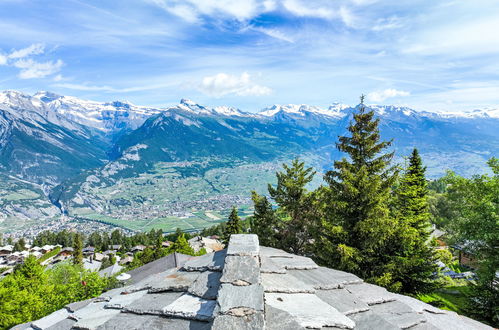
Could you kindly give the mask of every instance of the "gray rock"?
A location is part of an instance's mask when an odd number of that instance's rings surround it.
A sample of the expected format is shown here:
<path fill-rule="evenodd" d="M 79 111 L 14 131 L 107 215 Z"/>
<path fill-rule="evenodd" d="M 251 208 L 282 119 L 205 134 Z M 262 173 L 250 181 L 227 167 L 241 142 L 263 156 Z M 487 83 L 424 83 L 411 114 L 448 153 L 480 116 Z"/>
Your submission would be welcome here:
<path fill-rule="evenodd" d="M 172 291 L 180 292 L 188 290 L 190 286 L 194 283 L 201 273 L 195 272 L 176 271 L 174 272 L 167 272 L 154 275 L 150 277 L 144 282 L 148 288 L 148 293 L 154 293 Z"/>
<path fill-rule="evenodd" d="M 48 330 L 64 330 L 71 329 L 76 322 L 77 321 L 67 318 L 45 329 Z"/>
<path fill-rule="evenodd" d="M 239 284 L 243 282 L 248 283 L 245 285 L 256 284 L 260 282 L 260 267 L 258 257 L 248 256 L 227 256 L 225 260 L 225 264 L 222 277 L 220 281 L 223 283 L 228 283 Z"/>
<path fill-rule="evenodd" d="M 92 299 L 89 299 L 82 301 L 71 303 L 65 306 L 65 307 L 69 312 L 73 313 L 78 310 L 85 307 L 89 304 L 94 301 L 94 298 L 90 298 Z"/>
<path fill-rule="evenodd" d="M 73 327 L 77 329 L 95 329 L 109 320 L 120 313 L 119 309 L 104 309 L 105 302 L 100 302 L 98 303 L 92 303 L 85 307 L 77 311 L 70 317 L 77 321 Z"/>
<path fill-rule="evenodd" d="M 212 300 L 208 300 L 197 297 L 190 294 L 186 293 L 164 308 L 163 312 L 166 316 L 170 316 L 201 321 L 211 321 L 213 318 L 213 312 L 216 305 L 216 301 Z"/>
<path fill-rule="evenodd" d="M 439 329 L 444 330 L 448 329 L 457 330 L 492 330 L 493 328 L 481 323 L 477 322 L 469 322 L 467 318 L 465 319 L 464 317 L 457 314 L 440 314 L 425 312 L 423 312 L 423 316 L 426 318 L 426 322 Z"/>
<path fill-rule="evenodd" d="M 288 313 L 280 309 L 275 308 L 269 305 L 265 305 L 265 320 L 266 330 L 305 330 L 306 328 L 302 326 Z"/>
<path fill-rule="evenodd" d="M 61 321 L 65 319 L 69 316 L 69 312 L 65 309 L 61 309 L 61 310 L 56 311 L 38 320 L 31 323 L 31 327 L 35 329 L 42 330 L 54 325 Z"/>
<path fill-rule="evenodd" d="M 319 267 L 319 268 L 307 270 L 289 270 L 288 273 L 296 277 L 305 283 L 310 284 L 316 289 L 322 289 L 327 290 L 332 289 L 341 288 L 348 284 L 362 283 L 362 280 L 358 277 L 352 274 L 328 268 L 323 267 Z"/>
<path fill-rule="evenodd" d="M 422 315 L 413 311 L 413 309 L 399 301 L 386 302 L 386 303 L 371 305 L 371 311 L 384 319 L 389 322 L 399 327 L 404 329 L 409 328 L 421 323 L 425 322 L 426 320 Z"/>
<path fill-rule="evenodd" d="M 261 256 L 260 259 L 261 263 L 260 270 L 261 273 L 268 273 L 285 274 L 287 271 L 284 267 L 277 264 L 273 262 L 271 257 L 263 256 Z"/>
<path fill-rule="evenodd" d="M 292 255 L 294 256 L 292 258 L 284 257 L 271 257 L 272 261 L 279 266 L 284 268 L 288 270 L 296 269 L 303 270 L 314 269 L 319 267 L 312 259 L 305 257 Z"/>
<path fill-rule="evenodd" d="M 355 295 L 362 301 L 370 305 L 382 303 L 395 300 L 396 296 L 388 291 L 384 288 L 370 284 L 366 283 L 347 285 L 344 287 L 351 293 Z"/>
<path fill-rule="evenodd" d="M 411 297 L 398 294 L 394 294 L 395 298 L 399 301 L 407 305 L 413 310 L 419 313 L 423 313 L 421 312 L 426 311 L 433 313 L 440 314 L 447 314 L 451 312 L 443 310 L 430 305 L 423 302 L 417 299 Z"/>
<path fill-rule="evenodd" d="M 230 311 L 237 308 L 244 308 L 255 311 L 255 312 L 264 310 L 263 293 L 263 288 L 260 284 L 255 284 L 247 286 L 237 286 L 230 284 L 222 284 L 219 291 L 218 300 L 218 304 L 220 307 L 220 313 L 225 314 L 234 313 Z"/>
<path fill-rule="evenodd" d="M 352 320 L 354 320 L 356 325 L 354 330 L 374 330 L 372 329 L 381 330 L 400 330 L 400 328 L 391 323 L 390 323 L 378 315 L 375 314 L 370 311 L 353 314 L 349 316 Z"/>
<path fill-rule="evenodd" d="M 260 249 L 259 243 L 258 236 L 254 234 L 235 234 L 231 235 L 227 250 L 227 255 L 232 256 L 258 256 Z"/>
<path fill-rule="evenodd" d="M 220 272 L 207 271 L 200 274 L 194 282 L 188 289 L 188 292 L 193 295 L 197 296 L 201 298 L 213 300 L 217 298 L 218 292 L 220 285 L 220 279 L 222 275 Z M 224 270 L 227 268 L 225 266 Z"/>
<path fill-rule="evenodd" d="M 159 316 L 147 315 L 137 315 L 121 313 L 119 314 L 102 325 L 98 327 L 98 330 L 147 330 L 153 329 L 156 330 L 207 330 L 211 329 L 211 323 L 180 319 L 168 318 Z"/>
<path fill-rule="evenodd" d="M 265 292 L 288 293 L 315 293 L 315 290 L 312 285 L 306 284 L 295 277 L 289 274 L 277 274 L 270 273 L 266 274 L 262 274 L 262 283 Z"/>
<path fill-rule="evenodd" d="M 124 294 L 117 296 L 113 297 L 109 302 L 104 305 L 104 308 L 117 309 L 121 309 L 129 305 L 138 299 L 142 298 L 143 296 L 147 294 L 147 292 L 145 291 L 139 291 L 134 293 L 128 294 Z M 77 313 L 83 309 L 80 309 L 80 310 L 75 313 Z"/>
<path fill-rule="evenodd" d="M 309 294 L 297 293 L 293 294 L 277 293 L 265 293 L 265 303 L 269 306 L 287 312 L 301 327 L 308 328 L 337 327 L 351 329 L 355 328 L 355 322 L 341 313 L 336 309 L 320 299 L 314 294 Z"/>
<path fill-rule="evenodd" d="M 369 310 L 369 306 L 364 302 L 354 295 L 344 289 L 334 289 L 332 290 L 319 290 L 315 293 L 320 299 L 332 306 L 342 313 L 346 315 L 352 314 Z"/>
<path fill-rule="evenodd" d="M 259 312 L 248 315 L 242 316 L 224 315 L 220 315 L 215 318 L 212 329 L 215 330 L 248 330 L 265 329 L 265 324 L 264 317 L 262 312 Z"/>
<path fill-rule="evenodd" d="M 170 304 L 179 298 L 184 293 L 178 292 L 163 292 L 165 293 L 153 294 L 148 294 L 138 299 L 122 309 L 123 312 L 127 313 L 142 314 L 159 315 L 163 315 L 163 310 L 166 306 Z"/>
<path fill-rule="evenodd" d="M 269 247 L 260 246 L 260 256 L 263 257 L 273 258 L 274 257 L 289 258 L 293 258 L 294 255 L 293 255 L 282 250 Z"/>
<path fill-rule="evenodd" d="M 226 255 L 226 250 L 223 250 L 207 254 L 190 260 L 185 263 L 182 269 L 186 271 L 204 271 L 208 270 L 215 271 L 222 271 L 224 266 L 224 262 Z"/>

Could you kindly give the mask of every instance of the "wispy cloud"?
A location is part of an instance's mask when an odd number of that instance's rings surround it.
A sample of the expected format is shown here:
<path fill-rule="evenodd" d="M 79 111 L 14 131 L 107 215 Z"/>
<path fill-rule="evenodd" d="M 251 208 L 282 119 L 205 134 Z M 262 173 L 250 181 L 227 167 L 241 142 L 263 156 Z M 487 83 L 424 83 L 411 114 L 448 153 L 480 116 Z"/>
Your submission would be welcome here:
<path fill-rule="evenodd" d="M 273 91 L 268 87 L 260 85 L 253 82 L 250 75 L 246 72 L 238 76 L 221 73 L 211 76 L 204 77 L 198 87 L 200 91 L 207 95 L 215 97 L 219 97 L 230 94 L 242 96 L 259 96 L 268 95 Z"/>
<path fill-rule="evenodd" d="M 31 57 L 44 54 L 45 50 L 45 46 L 41 43 L 37 43 L 21 49 L 16 50 L 12 50 L 9 54 L 5 55 L 0 54 L 0 65 L 6 65 L 20 69 L 18 76 L 21 79 L 26 79 L 43 78 L 58 73 L 64 64 L 64 62 L 60 59 L 53 61 L 47 61 L 41 62 L 35 60 Z"/>
<path fill-rule="evenodd" d="M 375 91 L 367 94 L 367 99 L 372 102 L 383 102 L 388 99 L 396 97 L 402 97 L 409 96 L 411 92 L 394 89 L 386 89 L 382 91 Z"/>

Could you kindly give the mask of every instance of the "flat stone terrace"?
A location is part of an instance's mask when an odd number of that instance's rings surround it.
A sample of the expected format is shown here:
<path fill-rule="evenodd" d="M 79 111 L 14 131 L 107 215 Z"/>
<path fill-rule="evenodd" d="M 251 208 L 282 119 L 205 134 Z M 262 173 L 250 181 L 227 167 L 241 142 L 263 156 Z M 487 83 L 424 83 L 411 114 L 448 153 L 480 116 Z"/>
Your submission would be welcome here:
<path fill-rule="evenodd" d="M 409 297 L 391 293 L 383 288 L 366 283 L 353 274 L 318 266 L 309 258 L 293 255 L 280 250 L 260 246 L 256 235 L 232 235 L 227 249 L 187 260 L 182 266 L 161 270 L 125 287 L 109 291 L 96 298 L 72 304 L 42 319 L 13 328 L 16 329 L 154 329 L 273 329 L 277 330 L 298 329 L 401 329 L 424 330 L 449 329 L 456 330 L 493 329 L 483 324 L 452 312 L 442 310 Z"/>

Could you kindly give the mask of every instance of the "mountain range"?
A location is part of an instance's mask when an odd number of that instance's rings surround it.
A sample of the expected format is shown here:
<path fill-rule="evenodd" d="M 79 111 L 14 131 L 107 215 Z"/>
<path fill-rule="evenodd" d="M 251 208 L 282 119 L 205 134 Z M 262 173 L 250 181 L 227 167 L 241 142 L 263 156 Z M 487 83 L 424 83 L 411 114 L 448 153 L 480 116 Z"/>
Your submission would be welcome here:
<path fill-rule="evenodd" d="M 274 105 L 257 112 L 247 112 L 228 106 L 210 108 L 185 99 L 175 106 L 162 108 L 138 106 L 125 101 L 96 102 L 45 92 L 29 95 L 14 91 L 0 92 L 0 231 L 18 230 L 61 214 L 80 219 L 101 221 L 137 230 L 152 228 L 173 229 L 177 227 L 195 229 L 222 221 L 226 211 L 233 205 L 240 205 L 243 210 L 249 203 L 249 192 L 254 189 L 263 192 L 281 163 L 299 156 L 321 172 L 331 167 L 332 162 L 342 156 L 335 149 L 338 135 L 346 134 L 346 128 L 356 107 L 335 103 L 326 108 L 304 105 Z M 466 176 L 483 172 L 487 158 L 499 155 L 499 110 L 478 110 L 462 113 L 441 113 L 418 111 L 405 107 L 369 105 L 380 119 L 380 128 L 383 139 L 392 139 L 398 162 L 402 164 L 413 146 L 419 149 L 428 168 L 429 177 L 441 176 L 448 168 Z"/>

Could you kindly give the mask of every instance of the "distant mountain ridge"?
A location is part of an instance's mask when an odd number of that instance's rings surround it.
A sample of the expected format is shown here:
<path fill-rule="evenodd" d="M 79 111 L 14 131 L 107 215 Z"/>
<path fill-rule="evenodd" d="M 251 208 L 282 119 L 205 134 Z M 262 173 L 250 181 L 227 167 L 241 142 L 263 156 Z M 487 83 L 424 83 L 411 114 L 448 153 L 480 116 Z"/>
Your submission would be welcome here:
<path fill-rule="evenodd" d="M 14 199 L 6 209 L 0 210 L 0 231 L 2 227 L 2 218 L 11 219 L 33 213 L 34 205 L 41 205 L 38 199 L 25 198 L 18 201 L 12 191 L 21 185 L 12 178 L 33 182 L 35 186 L 23 185 L 24 196 L 41 196 L 40 187 L 53 204 L 70 215 L 116 216 L 129 209 L 147 213 L 156 206 L 162 209 L 160 196 L 166 200 L 169 208 L 182 212 L 193 205 L 212 205 L 208 198 L 219 195 L 222 200 L 217 205 L 229 205 L 247 197 L 254 187 L 264 187 L 278 164 L 296 157 L 304 158 L 320 171 L 328 170 L 335 159 L 342 157 L 335 147 L 339 135 L 344 135 L 356 107 L 335 103 L 326 108 L 307 105 L 274 105 L 257 112 L 246 112 L 234 107 L 222 106 L 211 108 L 183 98 L 178 105 L 162 108 L 138 106 L 124 101 L 96 102 L 44 92 L 28 95 L 14 91 L 0 92 L 0 179 L 9 182 L 1 185 L 0 194 Z M 419 148 L 430 177 L 441 176 L 447 168 L 466 175 L 484 172 L 487 158 L 499 155 L 499 110 L 479 110 L 463 113 L 441 113 L 416 111 L 406 107 L 371 105 L 380 120 L 380 129 L 383 139 L 394 141 L 393 148 L 400 164 L 413 147 Z M 258 175 L 260 171 L 266 171 L 264 175 Z M 52 209 L 45 214 L 53 214 Z"/>

